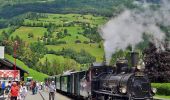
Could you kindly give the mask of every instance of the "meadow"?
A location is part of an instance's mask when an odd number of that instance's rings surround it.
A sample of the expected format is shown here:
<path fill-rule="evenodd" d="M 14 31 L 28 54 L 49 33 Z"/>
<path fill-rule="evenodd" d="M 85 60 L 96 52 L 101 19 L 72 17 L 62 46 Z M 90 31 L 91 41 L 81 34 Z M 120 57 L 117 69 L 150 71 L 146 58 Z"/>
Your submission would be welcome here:
<path fill-rule="evenodd" d="M 21 27 L 17 29 L 14 33 L 11 34 L 10 38 L 13 37 L 13 38 L 17 36 L 18 36 L 23 40 L 28 43 L 32 43 L 37 41 L 37 39 L 42 37 L 45 31 L 46 33 L 47 31 L 47 29 L 42 27 L 29 27 L 21 26 Z M 28 35 L 28 34 L 32 33 L 33 34 L 33 38 L 29 38 Z"/>
<path fill-rule="evenodd" d="M 53 45 L 47 45 L 45 46 L 49 49 L 47 50 L 53 50 L 58 51 L 56 50 L 61 50 L 64 48 L 71 48 L 77 51 L 78 52 L 83 49 L 89 53 L 93 56 L 96 57 L 96 61 L 99 62 L 103 61 L 104 51 L 102 46 L 101 43 L 93 43 L 85 44 L 82 42 L 87 41 L 90 42 L 90 39 L 78 33 L 83 33 L 84 30 L 81 25 L 77 24 L 76 24 L 69 26 L 63 26 L 63 24 L 78 22 L 83 23 L 90 23 L 88 24 L 92 27 L 96 27 L 102 25 L 103 25 L 106 20 L 106 18 L 101 16 L 86 15 L 76 14 L 51 14 L 45 13 L 45 16 L 47 17 L 35 19 L 25 19 L 24 21 L 24 25 L 29 23 L 33 24 L 34 23 L 40 23 L 47 24 L 52 23 L 60 26 L 57 27 L 52 33 L 52 38 L 50 39 L 54 39 L 60 41 L 65 41 L 66 43 L 67 44 Z M 44 32 L 47 32 L 47 28 L 41 27 L 34 27 L 26 26 L 22 26 L 16 30 L 10 37 L 10 38 L 13 37 L 13 38 L 18 35 L 18 36 L 28 44 L 36 42 L 39 39 L 37 38 L 41 38 L 44 36 Z M 62 32 L 64 32 L 65 28 L 66 29 L 68 34 L 71 34 L 68 36 L 63 37 L 65 38 L 58 38 L 56 37 L 57 33 Z M 28 35 L 28 34 L 32 33 L 33 34 L 33 38 L 29 38 Z M 82 43 L 75 43 L 76 40 L 80 40 L 81 42 Z M 100 49 L 99 46 L 99 45 L 101 45 Z M 91 34 L 93 34 L 92 32 Z"/>

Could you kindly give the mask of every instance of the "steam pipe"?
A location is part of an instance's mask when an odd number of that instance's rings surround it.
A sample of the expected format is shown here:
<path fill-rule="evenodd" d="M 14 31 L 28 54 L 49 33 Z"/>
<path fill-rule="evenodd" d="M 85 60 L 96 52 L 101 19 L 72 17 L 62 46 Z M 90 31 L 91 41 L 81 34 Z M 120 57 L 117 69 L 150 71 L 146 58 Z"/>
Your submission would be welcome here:
<path fill-rule="evenodd" d="M 138 63 L 139 57 L 138 59 L 139 53 L 132 51 L 131 54 L 131 63 L 132 67 L 136 67 Z"/>

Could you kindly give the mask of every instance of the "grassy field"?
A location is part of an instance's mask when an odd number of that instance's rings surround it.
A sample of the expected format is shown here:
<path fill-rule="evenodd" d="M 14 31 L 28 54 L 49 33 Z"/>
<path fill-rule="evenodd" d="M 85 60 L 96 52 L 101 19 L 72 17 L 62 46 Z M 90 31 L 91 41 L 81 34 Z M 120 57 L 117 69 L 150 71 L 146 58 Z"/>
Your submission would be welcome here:
<path fill-rule="evenodd" d="M 83 31 L 82 27 L 80 25 L 76 25 L 67 27 L 63 27 L 63 24 L 77 21 L 81 22 L 90 23 L 91 26 L 95 26 L 102 25 L 105 21 L 106 23 L 106 19 L 105 17 L 89 15 L 73 14 L 51 14 L 45 13 L 46 17 L 44 18 L 40 18 L 36 20 L 25 19 L 24 23 L 26 24 L 27 23 L 47 23 L 45 24 L 53 23 L 57 25 L 61 25 L 60 27 L 56 28 L 55 32 L 53 32 L 53 38 L 58 39 L 56 38 L 55 38 L 57 33 L 60 32 L 64 32 L 64 29 L 67 29 L 69 35 L 70 33 L 71 35 L 72 36 L 67 36 L 63 38 L 57 40 L 66 41 L 66 44 L 58 45 L 47 45 L 46 47 L 50 50 L 60 50 L 63 48 L 71 48 L 77 51 L 79 51 L 82 49 L 83 49 L 88 52 L 92 55 L 96 57 L 97 62 L 99 62 L 103 61 L 103 58 L 104 52 L 103 48 L 98 48 L 99 44 L 100 43 L 89 44 L 85 44 L 82 42 L 86 41 L 90 42 L 90 39 L 80 34 L 78 34 L 79 32 L 82 33 Z M 21 34 L 22 32 L 23 35 L 23 36 L 21 35 L 22 38 L 27 41 L 32 42 L 36 41 L 38 37 L 42 37 L 43 36 L 43 32 L 47 30 L 43 28 L 32 27 L 34 28 L 28 27 L 22 27 L 17 30 L 16 31 L 12 36 L 16 35 L 17 34 Z M 30 32 L 34 33 L 34 38 L 32 39 L 30 39 L 28 38 L 28 33 Z M 79 40 L 83 43 L 79 44 L 76 44 L 75 42 L 76 40 Z M 23 33 L 26 33 L 27 35 L 24 35 Z M 34 32 L 33 31 L 34 29 Z"/>
<path fill-rule="evenodd" d="M 10 37 L 16 37 L 18 35 L 20 38 L 29 43 L 36 42 L 38 38 L 39 36 L 39 38 L 43 36 L 45 34 L 43 33 L 47 31 L 47 29 L 46 28 L 40 27 L 25 27 L 23 26 L 21 27 L 14 32 Z M 28 34 L 31 33 L 33 33 L 34 37 L 33 35 L 33 38 L 28 38 Z"/>
<path fill-rule="evenodd" d="M 16 64 L 25 70 L 29 72 L 29 76 L 33 77 L 34 79 L 40 81 L 44 81 L 44 78 L 47 77 L 48 77 L 48 75 L 38 72 L 30 68 L 21 61 L 19 59 L 18 61 L 17 59 Z M 7 59 L 13 62 L 14 62 L 14 58 L 11 56 L 6 54 L 5 57 Z"/>
<path fill-rule="evenodd" d="M 88 52 L 92 55 L 96 57 L 96 61 L 99 62 L 103 61 L 104 52 L 103 48 L 98 48 L 98 44 L 86 44 L 80 43 L 82 44 L 66 44 L 57 46 L 51 45 L 47 45 L 46 47 L 50 50 L 56 50 L 54 51 L 62 50 L 62 48 L 70 48 L 75 50 L 79 52 L 79 51 L 83 49 Z"/>
<path fill-rule="evenodd" d="M 40 59 L 39 63 L 40 61 L 43 65 L 45 62 L 47 58 L 48 60 L 52 66 L 54 60 L 56 64 L 55 68 L 56 66 L 58 69 L 57 70 L 62 72 L 65 71 L 64 68 L 67 67 L 68 64 L 74 64 L 70 66 L 70 69 L 73 69 L 80 70 L 80 64 L 79 64 L 74 60 L 69 58 L 65 58 L 62 56 L 57 56 L 53 54 L 47 54 L 41 59 Z"/>
<path fill-rule="evenodd" d="M 86 15 L 74 14 L 50 14 L 46 13 L 46 16 L 49 16 L 45 18 L 41 18 L 37 20 L 31 20 L 27 19 L 23 22 L 26 24 L 27 23 L 34 23 L 32 22 L 36 23 L 40 23 L 41 22 L 45 24 L 46 23 L 50 23 L 48 22 L 58 25 L 64 25 L 62 24 L 67 23 L 75 21 L 90 23 L 92 26 L 92 24 L 94 25 L 98 25 L 103 24 L 106 20 L 106 18 L 101 16 Z"/>
<path fill-rule="evenodd" d="M 78 34 L 78 32 L 82 32 L 83 31 L 81 27 L 61 27 L 57 30 L 60 31 L 62 31 L 62 33 L 64 29 L 67 29 L 69 35 L 70 33 L 71 35 L 72 36 L 67 36 L 61 39 L 58 40 L 63 40 L 67 42 L 68 44 L 72 44 L 75 43 L 76 40 L 81 40 L 82 42 L 85 41 L 90 41 L 89 38 L 87 38 L 82 35 Z"/>
<path fill-rule="evenodd" d="M 162 99 L 165 100 L 163 99 L 170 100 L 170 96 L 159 95 L 155 95 L 154 97 L 160 99 Z"/>
<path fill-rule="evenodd" d="M 58 62 L 63 63 L 65 59 L 64 58 L 63 56 L 58 56 L 51 54 L 47 54 L 41 59 L 39 60 L 43 63 L 44 63 L 46 59 L 46 58 L 52 63 L 53 60 L 56 60 Z"/>

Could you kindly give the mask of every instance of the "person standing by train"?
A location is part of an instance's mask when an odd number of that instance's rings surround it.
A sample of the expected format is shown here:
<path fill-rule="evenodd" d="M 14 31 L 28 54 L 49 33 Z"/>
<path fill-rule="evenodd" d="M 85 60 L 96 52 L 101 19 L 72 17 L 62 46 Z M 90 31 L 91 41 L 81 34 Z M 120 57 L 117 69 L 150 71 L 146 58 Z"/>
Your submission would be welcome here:
<path fill-rule="evenodd" d="M 54 100 L 55 98 L 55 93 L 56 89 L 55 86 L 56 88 L 55 83 L 53 80 L 52 83 L 51 81 L 48 87 L 49 89 L 49 100 Z"/>

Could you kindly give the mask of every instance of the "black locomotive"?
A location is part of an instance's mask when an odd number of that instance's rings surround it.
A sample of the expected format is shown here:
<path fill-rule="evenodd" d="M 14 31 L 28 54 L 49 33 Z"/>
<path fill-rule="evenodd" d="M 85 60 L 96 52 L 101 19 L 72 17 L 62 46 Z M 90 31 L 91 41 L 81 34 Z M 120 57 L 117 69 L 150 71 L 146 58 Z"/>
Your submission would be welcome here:
<path fill-rule="evenodd" d="M 143 73 L 144 70 L 142 65 L 138 66 L 137 63 L 138 62 L 137 57 L 137 53 L 133 52 L 131 55 L 132 68 L 128 66 L 128 61 L 124 59 L 120 59 L 117 61 L 115 66 L 108 66 L 104 63 L 93 63 L 91 67 L 87 71 L 75 72 L 71 72 L 64 75 L 53 76 L 52 78 L 56 83 L 56 87 L 57 91 L 73 96 L 80 98 L 81 96 L 83 99 L 96 100 L 152 100 L 154 95 L 156 91 L 156 89 L 151 88 L 151 85 L 147 76 Z"/>

